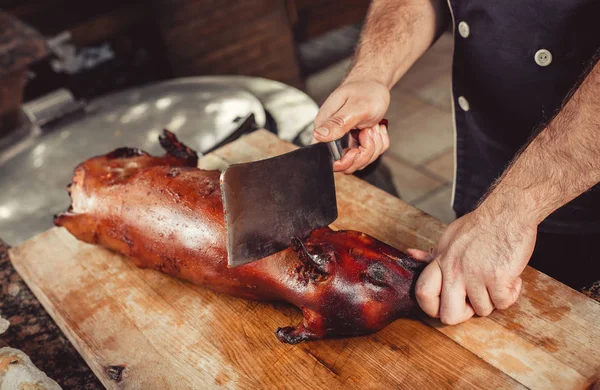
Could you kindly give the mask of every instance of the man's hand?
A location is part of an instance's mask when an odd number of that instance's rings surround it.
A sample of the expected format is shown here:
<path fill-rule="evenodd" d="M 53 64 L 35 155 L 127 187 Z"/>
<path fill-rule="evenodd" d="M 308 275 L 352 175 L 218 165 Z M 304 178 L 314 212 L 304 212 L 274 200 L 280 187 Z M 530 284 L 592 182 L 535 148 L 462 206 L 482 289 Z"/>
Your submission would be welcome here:
<path fill-rule="evenodd" d="M 415 292 L 418 303 L 424 312 L 432 317 L 439 318 L 445 324 L 451 325 L 466 321 L 474 315 L 487 316 L 496 308 L 505 309 L 514 304 L 520 294 L 521 284 L 520 276 L 532 255 L 536 237 L 536 224 L 518 220 L 508 211 L 500 215 L 493 215 L 484 209 L 479 209 L 460 218 L 449 225 L 432 253 L 410 250 L 410 254 L 419 259 L 431 261 L 418 279 Z"/>
<path fill-rule="evenodd" d="M 442 236 L 432 256 L 422 251 L 409 251 L 415 257 L 432 260 L 417 280 L 416 297 L 421 308 L 432 317 L 439 317 L 444 324 L 455 324 L 469 319 L 474 313 L 485 316 L 495 308 L 503 309 L 513 304 L 520 293 L 521 283 L 520 275 L 529 261 L 533 252 L 538 225 L 556 210 L 600 182 L 600 55 L 600 50 L 593 59 L 580 84 L 575 86 L 555 117 L 526 144 L 493 185 L 475 210 L 451 223 Z"/>
<path fill-rule="evenodd" d="M 314 138 L 320 142 L 330 142 L 341 138 L 351 130 L 356 128 L 361 130 L 358 138 L 360 146 L 349 150 L 341 160 L 335 162 L 333 171 L 341 171 L 348 174 L 363 169 L 389 148 L 389 137 L 386 127 L 378 124 L 386 113 L 390 100 L 390 94 L 387 86 L 375 81 L 350 81 L 343 84 L 332 93 L 319 110 L 314 122 L 315 127 Z"/>
<path fill-rule="evenodd" d="M 378 125 L 387 110 L 390 99 L 390 90 L 406 72 L 443 32 L 451 18 L 446 1 L 442 0 L 373 0 L 370 4 L 358 44 L 347 76 L 340 86 L 329 97 L 320 110 L 315 119 L 313 137 L 315 141 L 326 142 L 337 140 L 354 128 L 360 129 L 359 140 L 360 147 L 349 150 L 342 159 L 334 164 L 333 170 L 349 174 L 364 168 L 378 158 L 390 145 L 386 127 Z"/>

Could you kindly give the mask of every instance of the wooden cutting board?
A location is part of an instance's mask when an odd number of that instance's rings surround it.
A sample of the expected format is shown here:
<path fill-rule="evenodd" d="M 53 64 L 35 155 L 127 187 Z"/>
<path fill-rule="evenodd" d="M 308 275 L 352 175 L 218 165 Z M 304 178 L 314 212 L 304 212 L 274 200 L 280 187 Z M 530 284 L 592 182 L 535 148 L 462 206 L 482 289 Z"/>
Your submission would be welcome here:
<path fill-rule="evenodd" d="M 214 293 L 207 289 L 174 279 L 156 271 L 138 269 L 128 260 L 101 248 L 79 242 L 62 228 L 53 228 L 12 249 L 10 253 L 14 266 L 50 314 L 107 388 L 124 389 L 289 388 L 293 389 L 384 388 L 430 389 L 435 388 L 590 388 L 600 377 L 600 304 L 530 268 L 525 271 L 521 298 L 511 309 L 450 327 L 428 318 L 398 320 L 374 335 L 352 338 L 326 340 L 290 345 L 280 343 L 274 336 L 276 327 L 296 324 L 301 318 L 299 311 L 287 305 L 246 301 Z M 340 218 L 336 228 L 360 230 L 401 249 L 412 247 L 427 249 L 437 241 L 445 226 L 439 221 L 355 177 L 336 174 Z M 283 153 L 296 148 L 266 131 L 259 130 L 203 157 L 199 164 L 203 169 L 220 169 L 229 163 L 254 160 Z"/>

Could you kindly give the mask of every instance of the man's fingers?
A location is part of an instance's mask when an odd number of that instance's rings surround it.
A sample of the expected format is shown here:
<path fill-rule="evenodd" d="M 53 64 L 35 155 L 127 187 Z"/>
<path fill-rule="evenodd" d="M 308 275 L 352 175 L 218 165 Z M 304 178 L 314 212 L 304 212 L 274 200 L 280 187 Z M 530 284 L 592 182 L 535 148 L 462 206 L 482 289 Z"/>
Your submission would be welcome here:
<path fill-rule="evenodd" d="M 417 260 L 426 262 L 428 263 L 432 261 L 435 256 L 434 256 L 432 252 L 428 252 L 414 248 L 408 248 L 406 251 L 407 254 Z"/>
<path fill-rule="evenodd" d="M 503 310 L 508 308 L 515 303 L 518 298 L 519 297 L 522 285 L 522 280 L 519 276 L 511 285 L 505 285 L 499 286 L 490 290 L 490 296 L 494 306 L 499 309 Z"/>
<path fill-rule="evenodd" d="M 461 282 L 450 280 L 443 274 L 443 280 L 439 311 L 440 315 L 440 320 L 447 325 L 454 325 L 466 321 L 474 315 L 474 311 L 471 305 L 466 302 L 466 290 Z"/>
<path fill-rule="evenodd" d="M 375 125 L 372 129 L 372 133 L 374 141 L 375 147 L 373 155 L 366 165 L 363 166 L 358 169 L 363 169 L 367 166 L 372 163 L 380 156 L 383 151 L 383 141 L 380 127 L 379 125 Z"/>
<path fill-rule="evenodd" d="M 354 159 L 358 156 L 359 152 L 358 148 L 354 148 L 347 151 L 342 158 L 334 163 L 333 168 L 335 172 L 340 172 L 345 171 L 351 166 L 354 161 Z"/>
<path fill-rule="evenodd" d="M 415 288 L 416 301 L 424 312 L 431 317 L 435 318 L 439 318 L 440 299 L 440 295 L 442 287 L 442 274 L 439 265 L 436 261 L 432 261 L 424 269 L 418 279 Z"/>
<path fill-rule="evenodd" d="M 380 126 L 383 142 L 383 148 L 382 153 L 386 151 L 387 151 L 390 145 L 389 135 L 387 130 L 387 126 L 382 124 Z"/>
<path fill-rule="evenodd" d="M 521 277 L 517 277 L 514 283 L 512 288 L 516 294 L 518 300 L 518 297 L 520 294 L 522 286 L 522 279 Z M 516 299 L 515 300 L 516 302 Z"/>
<path fill-rule="evenodd" d="M 484 284 L 471 284 L 467 286 L 467 295 L 470 303 L 475 313 L 479 316 L 485 317 L 492 313 L 494 307 L 486 287 Z"/>
<path fill-rule="evenodd" d="M 373 135 L 371 134 L 373 130 L 371 128 L 367 128 L 360 131 L 358 138 L 360 146 L 358 148 L 359 153 L 350 167 L 343 172 L 348 173 L 352 173 L 361 167 L 366 165 L 373 155 L 375 151 L 375 145 Z"/>

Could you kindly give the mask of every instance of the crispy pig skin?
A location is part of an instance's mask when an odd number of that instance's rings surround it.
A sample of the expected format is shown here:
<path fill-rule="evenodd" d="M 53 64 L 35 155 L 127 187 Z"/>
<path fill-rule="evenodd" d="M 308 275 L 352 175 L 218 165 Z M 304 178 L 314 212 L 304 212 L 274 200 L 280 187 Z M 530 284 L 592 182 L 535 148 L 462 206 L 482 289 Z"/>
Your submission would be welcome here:
<path fill-rule="evenodd" d="M 78 165 L 68 188 L 72 203 L 68 210 L 55 217 L 55 225 L 64 227 L 79 240 L 104 247 L 128 257 L 140 268 L 151 268 L 180 279 L 204 286 L 218 292 L 246 299 L 290 302 L 302 310 L 304 318 L 297 326 L 276 329 L 276 337 L 283 342 L 293 344 L 306 340 L 363 335 L 379 331 L 396 319 L 413 315 L 418 309 L 414 295 L 414 282 L 425 265 L 401 251 L 359 231 L 335 231 L 328 228 L 317 229 L 304 239 L 291 237 L 289 248 L 261 260 L 233 268 L 227 266 L 226 236 L 219 181 L 221 172 L 197 169 L 197 154 L 178 141 L 173 134 L 165 130 L 159 141 L 168 153 L 157 158 L 135 148 L 121 148 L 105 155 L 91 158 Z"/>

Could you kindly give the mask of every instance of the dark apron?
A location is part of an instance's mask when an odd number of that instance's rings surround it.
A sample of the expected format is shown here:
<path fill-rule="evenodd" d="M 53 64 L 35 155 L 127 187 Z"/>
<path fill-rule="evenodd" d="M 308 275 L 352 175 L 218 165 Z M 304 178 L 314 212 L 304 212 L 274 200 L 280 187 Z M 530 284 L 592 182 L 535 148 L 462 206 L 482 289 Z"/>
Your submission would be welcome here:
<path fill-rule="evenodd" d="M 456 158 L 457 162 L 453 205 L 458 217 L 471 211 L 537 127 L 550 120 L 560 107 L 564 99 L 586 70 L 600 47 L 600 0 L 448 0 L 452 10 L 455 32 L 455 50 L 453 62 L 453 97 L 456 133 Z M 540 231 L 559 233 L 600 233 L 600 184 L 596 186 L 553 213 L 539 227 Z"/>

